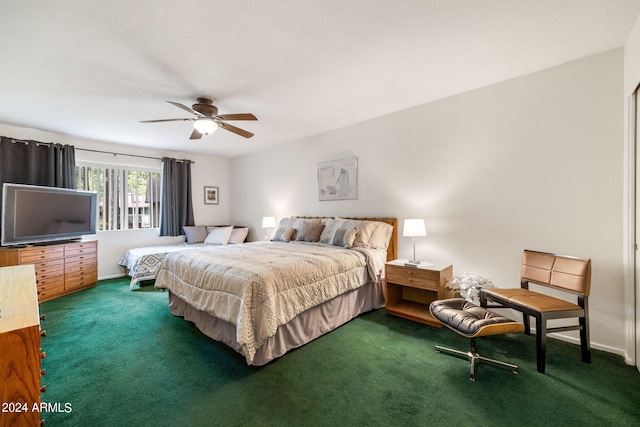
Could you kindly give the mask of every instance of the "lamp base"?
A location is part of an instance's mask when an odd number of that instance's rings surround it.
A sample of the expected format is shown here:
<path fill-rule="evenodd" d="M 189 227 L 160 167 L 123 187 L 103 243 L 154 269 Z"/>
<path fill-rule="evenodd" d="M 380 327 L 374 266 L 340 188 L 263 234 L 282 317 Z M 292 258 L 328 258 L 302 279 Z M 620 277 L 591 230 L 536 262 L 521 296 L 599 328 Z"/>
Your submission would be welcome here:
<path fill-rule="evenodd" d="M 432 263 L 426 262 L 418 260 L 409 260 L 404 262 L 405 267 L 406 266 L 415 267 L 432 267 L 435 265 Z"/>

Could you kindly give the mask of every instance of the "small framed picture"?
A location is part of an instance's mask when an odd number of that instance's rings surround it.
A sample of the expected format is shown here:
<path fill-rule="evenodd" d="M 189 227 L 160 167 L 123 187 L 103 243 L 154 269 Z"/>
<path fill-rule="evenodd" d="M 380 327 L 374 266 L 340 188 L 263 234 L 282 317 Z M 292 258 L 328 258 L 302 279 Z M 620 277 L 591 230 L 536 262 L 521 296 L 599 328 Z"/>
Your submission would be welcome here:
<path fill-rule="evenodd" d="M 204 203 L 207 204 L 219 204 L 219 191 L 218 187 L 206 186 L 204 188 Z"/>

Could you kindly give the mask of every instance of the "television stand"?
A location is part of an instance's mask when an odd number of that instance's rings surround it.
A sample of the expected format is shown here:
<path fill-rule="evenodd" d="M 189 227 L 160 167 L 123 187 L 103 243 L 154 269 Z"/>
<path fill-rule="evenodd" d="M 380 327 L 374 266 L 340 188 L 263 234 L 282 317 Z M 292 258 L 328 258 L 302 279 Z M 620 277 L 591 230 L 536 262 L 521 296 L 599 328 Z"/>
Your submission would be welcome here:
<path fill-rule="evenodd" d="M 50 242 L 46 245 L 21 247 L 6 247 L 0 248 L 0 267 L 28 264 L 35 264 L 38 298 L 40 303 L 52 299 L 93 286 L 97 283 L 97 240 L 75 242 Z"/>
<path fill-rule="evenodd" d="M 61 240 L 47 241 L 32 243 L 33 246 L 50 246 L 69 243 L 80 242 L 82 241 L 82 238 L 78 238 L 76 239 L 69 239 Z"/>

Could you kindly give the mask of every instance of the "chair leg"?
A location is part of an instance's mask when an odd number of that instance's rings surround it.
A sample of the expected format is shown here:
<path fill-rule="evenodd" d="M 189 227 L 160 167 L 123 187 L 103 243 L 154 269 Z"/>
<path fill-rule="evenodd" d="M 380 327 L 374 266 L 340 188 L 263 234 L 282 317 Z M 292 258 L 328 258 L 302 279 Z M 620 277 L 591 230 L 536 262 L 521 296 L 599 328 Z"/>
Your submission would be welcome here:
<path fill-rule="evenodd" d="M 537 370 L 541 373 L 545 373 L 546 344 L 546 320 L 539 314 L 536 318 L 536 334 L 537 366 Z"/>
<path fill-rule="evenodd" d="M 443 353 L 463 359 L 467 359 L 470 363 L 470 380 L 475 382 L 476 376 L 475 371 L 476 365 L 482 362 L 499 368 L 510 370 L 515 374 L 518 374 L 518 366 L 510 363 L 499 361 L 481 356 L 477 353 L 476 338 L 471 338 L 471 347 L 469 352 L 464 352 L 436 345 L 435 348 L 436 352 Z"/>
<path fill-rule="evenodd" d="M 523 312 L 523 317 L 524 333 L 527 335 L 531 335 L 530 326 L 530 317 L 528 314 L 524 313 Z"/>
<path fill-rule="evenodd" d="M 591 363 L 591 357 L 590 340 L 588 326 L 588 322 L 586 321 L 586 317 L 579 317 L 579 323 L 581 326 L 580 333 L 581 345 L 582 361 L 586 363 Z"/>

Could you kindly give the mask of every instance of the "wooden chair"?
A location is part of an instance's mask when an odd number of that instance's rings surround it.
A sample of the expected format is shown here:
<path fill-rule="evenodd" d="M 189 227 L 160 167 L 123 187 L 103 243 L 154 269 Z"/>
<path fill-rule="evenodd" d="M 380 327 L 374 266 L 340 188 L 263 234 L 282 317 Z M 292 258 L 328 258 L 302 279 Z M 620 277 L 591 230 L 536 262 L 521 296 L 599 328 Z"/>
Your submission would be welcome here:
<path fill-rule="evenodd" d="M 524 334 L 530 335 L 530 316 L 536 318 L 537 371 L 545 373 L 546 341 L 546 333 L 576 330 L 580 331 L 582 362 L 591 363 L 591 355 L 588 320 L 588 299 L 591 281 L 591 260 L 540 252 L 524 250 L 521 272 L 521 287 L 510 289 L 495 288 L 483 289 L 480 293 L 481 306 L 494 308 L 498 307 L 511 308 L 523 313 Z M 577 297 L 577 304 L 528 289 L 530 283 L 564 291 Z M 578 318 L 578 325 L 554 327 L 546 326 L 549 319 Z"/>

